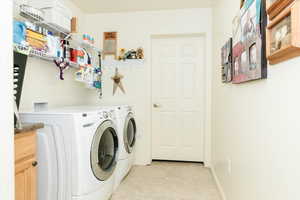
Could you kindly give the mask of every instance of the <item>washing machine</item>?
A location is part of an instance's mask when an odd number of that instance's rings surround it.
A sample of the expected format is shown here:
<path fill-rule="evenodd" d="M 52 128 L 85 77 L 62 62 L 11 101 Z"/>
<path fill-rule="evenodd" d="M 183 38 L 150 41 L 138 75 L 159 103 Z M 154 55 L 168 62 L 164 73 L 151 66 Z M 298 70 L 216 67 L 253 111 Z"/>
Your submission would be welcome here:
<path fill-rule="evenodd" d="M 115 117 L 114 113 L 109 110 L 102 109 L 102 110 L 89 109 L 81 107 L 77 109 L 69 107 L 40 112 L 30 112 L 21 114 L 21 119 L 23 123 L 34 123 L 41 122 L 45 124 L 45 128 L 38 131 L 38 183 L 38 200 L 108 200 L 113 191 L 119 146 L 119 142 L 116 124 L 114 123 Z"/>
<path fill-rule="evenodd" d="M 111 111 L 114 110 L 116 115 L 116 121 L 118 133 L 119 143 L 119 151 L 118 158 L 117 156 L 118 161 L 116 169 L 116 174 L 115 178 L 114 191 L 116 190 L 124 178 L 126 177 L 133 165 L 135 160 L 135 148 L 137 132 L 136 120 L 135 119 L 133 110 L 131 106 L 127 105 L 122 105 L 120 106 L 114 106 L 110 107 Z"/>

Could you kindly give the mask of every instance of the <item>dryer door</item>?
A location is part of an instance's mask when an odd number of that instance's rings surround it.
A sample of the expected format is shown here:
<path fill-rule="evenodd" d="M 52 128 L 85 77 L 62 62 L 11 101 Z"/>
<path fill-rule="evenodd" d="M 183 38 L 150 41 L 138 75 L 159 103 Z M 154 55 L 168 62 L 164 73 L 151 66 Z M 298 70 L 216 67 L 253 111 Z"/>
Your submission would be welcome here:
<path fill-rule="evenodd" d="M 123 137 L 124 141 L 125 148 L 128 153 L 131 153 L 133 150 L 135 144 L 136 138 L 136 125 L 134 117 L 132 113 L 129 113 L 126 118 L 125 120 L 124 133 Z"/>
<path fill-rule="evenodd" d="M 104 181 L 110 178 L 114 171 L 116 166 L 116 155 L 118 148 L 118 140 L 116 130 L 116 128 L 112 121 L 108 121 L 110 120 L 104 122 L 98 127 L 94 136 L 93 139 L 91 150 L 91 166 L 94 176 L 99 180 Z"/>

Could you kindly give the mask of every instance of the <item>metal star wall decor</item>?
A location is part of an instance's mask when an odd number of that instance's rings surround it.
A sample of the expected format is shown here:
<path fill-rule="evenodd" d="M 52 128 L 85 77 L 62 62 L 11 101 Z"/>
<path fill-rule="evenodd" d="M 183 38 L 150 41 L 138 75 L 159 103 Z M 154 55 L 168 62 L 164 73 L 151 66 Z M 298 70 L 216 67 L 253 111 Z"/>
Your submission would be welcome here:
<path fill-rule="evenodd" d="M 116 74 L 112 77 L 111 78 L 114 82 L 113 90 L 113 94 L 114 96 L 117 90 L 117 88 L 120 88 L 123 93 L 125 94 L 125 90 L 123 85 L 122 83 L 122 79 L 125 77 L 119 73 L 118 68 L 116 68 L 115 73 Z"/>

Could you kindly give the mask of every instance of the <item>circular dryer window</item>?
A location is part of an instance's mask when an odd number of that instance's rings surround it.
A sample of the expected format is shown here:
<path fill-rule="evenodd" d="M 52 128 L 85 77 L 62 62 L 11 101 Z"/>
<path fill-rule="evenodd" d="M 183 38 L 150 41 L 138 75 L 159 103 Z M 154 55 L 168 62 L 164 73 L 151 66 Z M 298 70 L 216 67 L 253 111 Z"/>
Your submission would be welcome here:
<path fill-rule="evenodd" d="M 115 125 L 110 121 L 105 121 L 98 127 L 94 136 L 91 149 L 91 167 L 94 174 L 96 178 L 102 181 L 104 181 L 108 179 L 113 173 L 115 169 L 116 165 L 116 155 L 118 148 L 118 140 Z"/>
<path fill-rule="evenodd" d="M 124 142 L 126 150 L 129 153 L 131 153 L 135 144 L 136 138 L 136 125 L 135 120 L 132 113 L 129 113 L 125 121 L 124 134 Z"/>

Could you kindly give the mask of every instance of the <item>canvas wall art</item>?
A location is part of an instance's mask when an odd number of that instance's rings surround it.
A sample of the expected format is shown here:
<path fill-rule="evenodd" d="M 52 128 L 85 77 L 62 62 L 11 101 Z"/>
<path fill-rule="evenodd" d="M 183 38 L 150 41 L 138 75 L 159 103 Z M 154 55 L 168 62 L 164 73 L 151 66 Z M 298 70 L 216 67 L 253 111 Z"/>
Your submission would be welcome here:
<path fill-rule="evenodd" d="M 222 68 L 222 82 L 224 83 L 228 83 L 232 81 L 232 39 L 231 37 L 222 48 L 221 54 L 222 60 L 222 64 L 221 62 Z"/>
<path fill-rule="evenodd" d="M 266 16 L 265 9 L 265 1 L 261 0 L 246 0 L 243 7 L 233 21 L 233 83 L 241 83 L 254 80 L 266 78 L 267 76 L 267 65 L 265 39 Z"/>

